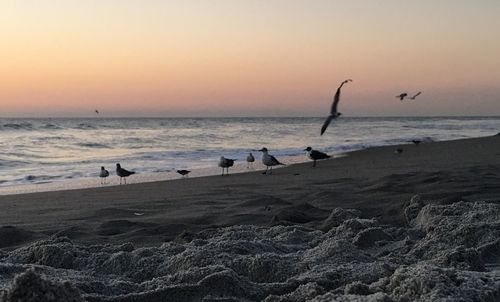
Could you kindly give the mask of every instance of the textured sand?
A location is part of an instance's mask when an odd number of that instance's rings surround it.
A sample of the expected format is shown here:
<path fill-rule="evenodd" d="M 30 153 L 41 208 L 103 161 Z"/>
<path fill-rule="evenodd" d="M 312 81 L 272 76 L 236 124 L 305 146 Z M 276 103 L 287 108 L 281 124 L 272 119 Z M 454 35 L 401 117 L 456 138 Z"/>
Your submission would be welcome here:
<path fill-rule="evenodd" d="M 319 162 L 316 168 L 301 164 L 276 170 L 274 175 L 251 173 L 129 185 L 125 186 L 7 196 L 0 196 L 0 283 L 5 289 L 2 300 L 13 301 L 31 288 L 25 284 L 36 285 L 36 290 L 61 295 L 60 301 L 80 300 L 99 301 L 407 301 L 459 300 L 496 301 L 500 298 L 500 275 L 497 270 L 499 260 L 500 240 L 500 136 L 476 139 L 374 148 L 351 153 L 346 157 Z M 402 148 L 404 153 L 394 154 L 395 148 Z"/>

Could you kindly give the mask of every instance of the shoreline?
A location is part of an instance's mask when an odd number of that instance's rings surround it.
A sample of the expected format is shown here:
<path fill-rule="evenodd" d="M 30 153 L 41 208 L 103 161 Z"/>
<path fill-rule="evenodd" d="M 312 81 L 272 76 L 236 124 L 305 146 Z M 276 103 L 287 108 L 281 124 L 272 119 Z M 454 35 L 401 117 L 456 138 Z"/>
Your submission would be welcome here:
<path fill-rule="evenodd" d="M 441 299 L 497 301 L 500 294 L 500 258 L 496 252 L 500 246 L 500 135 L 480 138 L 409 145 L 377 147 L 352 152 L 347 156 L 319 162 L 314 169 L 309 162 L 278 169 L 271 175 L 262 175 L 260 171 L 219 176 L 211 176 L 95 188 L 0 196 L 0 272 L 0 301 L 4 295 L 33 297 L 41 291 L 54 293 L 66 302 L 70 296 L 76 301 L 203 301 L 290 301 L 290 297 L 305 301 L 357 300 L 362 301 L 432 301 Z M 403 153 L 395 153 L 395 148 L 401 148 Z"/>

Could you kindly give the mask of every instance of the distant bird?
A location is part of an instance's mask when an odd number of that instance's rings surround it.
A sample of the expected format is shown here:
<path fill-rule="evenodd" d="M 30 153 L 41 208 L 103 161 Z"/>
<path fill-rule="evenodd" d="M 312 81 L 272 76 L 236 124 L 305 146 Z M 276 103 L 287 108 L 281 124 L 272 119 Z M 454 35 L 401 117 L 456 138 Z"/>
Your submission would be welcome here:
<path fill-rule="evenodd" d="M 120 184 L 122 184 L 122 180 L 123 178 L 125 185 L 126 183 L 126 177 L 130 176 L 131 175 L 136 173 L 133 171 L 129 171 L 125 169 L 124 170 L 118 162 L 116 165 L 116 172 L 117 174 L 120 178 Z"/>
<path fill-rule="evenodd" d="M 272 174 L 272 167 L 274 166 L 281 165 L 285 165 L 277 160 L 275 157 L 269 154 L 268 153 L 268 149 L 264 147 L 264 148 L 257 150 L 263 153 L 262 159 L 262 163 L 266 166 L 266 171 L 262 173 L 266 175 L 270 166 L 270 174 Z"/>
<path fill-rule="evenodd" d="M 249 153 L 249 154 L 246 159 L 247 163 L 247 169 L 250 168 L 251 165 L 253 168 L 253 161 L 254 163 L 255 159 L 252 153 Z"/>
<path fill-rule="evenodd" d="M 313 150 L 310 146 L 303 150 L 306 151 L 308 157 L 312 160 L 313 160 L 313 164 L 312 167 L 316 167 L 316 161 L 319 160 L 330 158 L 332 156 L 330 156 L 325 153 L 315 150 Z"/>
<path fill-rule="evenodd" d="M 96 108 L 95 112 L 98 116 L 100 113 Z"/>
<path fill-rule="evenodd" d="M 398 98 L 402 101 L 405 100 L 403 99 L 409 95 L 406 93 L 402 93 L 399 95 L 395 97 Z"/>
<path fill-rule="evenodd" d="M 409 98 L 412 100 L 416 100 L 414 99 L 422 93 L 423 92 L 419 92 Z"/>
<path fill-rule="evenodd" d="M 234 161 L 237 159 L 232 159 L 226 158 L 223 156 L 221 156 L 219 161 L 218 166 L 222 168 L 222 176 L 224 176 L 224 169 L 226 169 L 226 175 L 228 175 L 228 171 L 230 166 L 231 168 L 234 164 Z"/>
<path fill-rule="evenodd" d="M 413 143 L 417 146 L 423 141 L 420 140 L 412 140 Z"/>
<path fill-rule="evenodd" d="M 403 149 L 399 148 L 394 151 L 395 154 L 399 154 L 403 153 Z"/>
<path fill-rule="evenodd" d="M 187 175 L 192 171 L 186 170 L 177 170 L 177 173 L 181 175 L 183 179 L 184 178 L 189 176 Z"/>
<path fill-rule="evenodd" d="M 101 184 L 105 184 L 105 179 L 110 175 L 108 171 L 102 166 L 101 169 L 99 176 L 101 179 Z"/>
<path fill-rule="evenodd" d="M 343 81 L 339 87 L 338 88 L 334 96 L 334 99 L 331 107 L 330 114 L 323 124 L 321 130 L 321 136 L 325 132 L 328 126 L 331 122 L 334 119 L 340 116 L 342 113 L 338 112 L 337 108 L 340 98 L 340 94 L 342 86 L 347 83 L 353 81 L 350 79 L 346 79 L 348 80 Z"/>

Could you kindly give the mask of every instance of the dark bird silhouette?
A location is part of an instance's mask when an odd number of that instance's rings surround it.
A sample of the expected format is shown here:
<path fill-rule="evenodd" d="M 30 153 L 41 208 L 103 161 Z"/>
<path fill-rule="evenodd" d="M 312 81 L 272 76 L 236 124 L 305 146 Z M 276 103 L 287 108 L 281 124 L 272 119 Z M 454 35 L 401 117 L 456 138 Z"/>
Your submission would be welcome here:
<path fill-rule="evenodd" d="M 416 100 L 414 99 L 422 93 L 423 92 L 419 92 L 409 98 L 412 100 Z"/>
<path fill-rule="evenodd" d="M 399 95 L 395 97 L 398 98 L 402 101 L 405 100 L 403 99 L 409 95 L 406 93 L 402 93 Z"/>
<path fill-rule="evenodd" d="M 107 171 L 102 165 L 101 170 L 99 176 L 101 179 L 101 184 L 105 184 L 105 180 L 109 175 L 109 171 Z"/>
<path fill-rule="evenodd" d="M 247 169 L 250 168 L 251 165 L 253 168 L 253 162 L 255 162 L 255 159 L 252 153 L 250 152 L 246 159 L 247 163 Z"/>
<path fill-rule="evenodd" d="M 412 140 L 413 143 L 417 146 L 423 141 L 417 140 Z"/>
<path fill-rule="evenodd" d="M 231 168 L 234 164 L 234 161 L 237 159 L 232 159 L 226 158 L 223 156 L 222 155 L 218 164 L 218 166 L 222 168 L 222 176 L 224 176 L 224 169 L 226 169 L 226 175 L 228 175 L 228 171 L 230 166 Z"/>
<path fill-rule="evenodd" d="M 342 113 L 338 112 L 338 109 L 337 109 L 340 98 L 341 89 L 343 85 L 349 82 L 352 82 L 352 79 L 348 79 L 344 81 L 343 81 L 339 87 L 338 88 L 334 96 L 333 102 L 331 107 L 330 114 L 323 124 L 321 130 L 321 136 L 325 132 L 332 120 L 340 116 Z"/>
<path fill-rule="evenodd" d="M 98 116 L 100 113 L 96 108 L 95 112 Z"/>
<path fill-rule="evenodd" d="M 307 152 L 307 156 L 312 160 L 313 160 L 313 164 L 312 167 L 316 167 L 316 161 L 319 160 L 330 158 L 332 156 L 330 156 L 325 153 L 315 150 L 313 150 L 310 146 L 303 150 Z"/>
<path fill-rule="evenodd" d="M 188 177 L 188 174 L 192 171 L 186 170 L 177 170 L 177 174 L 178 173 L 183 177 L 181 178 Z"/>
<path fill-rule="evenodd" d="M 133 171 L 129 171 L 125 169 L 124 170 L 118 162 L 116 165 L 116 172 L 117 174 L 120 178 L 120 184 L 122 184 L 122 180 L 123 178 L 125 185 L 126 183 L 126 177 L 127 177 L 136 173 Z"/>

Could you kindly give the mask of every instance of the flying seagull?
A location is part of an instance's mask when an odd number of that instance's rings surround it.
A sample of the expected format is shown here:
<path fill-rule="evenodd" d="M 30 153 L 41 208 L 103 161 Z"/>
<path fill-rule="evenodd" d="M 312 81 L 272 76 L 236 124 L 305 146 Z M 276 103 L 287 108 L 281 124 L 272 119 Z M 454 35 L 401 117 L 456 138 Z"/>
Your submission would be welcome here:
<path fill-rule="evenodd" d="M 101 170 L 99 176 L 101 179 L 101 184 L 105 184 L 105 177 L 106 179 L 109 175 L 109 171 L 107 171 L 102 165 Z"/>
<path fill-rule="evenodd" d="M 285 165 L 277 160 L 275 157 L 269 154 L 268 153 L 268 149 L 264 147 L 264 148 L 257 150 L 263 153 L 262 159 L 262 163 L 266 166 L 266 171 L 262 173 L 266 175 L 270 166 L 270 174 L 272 174 L 272 167 L 274 166 L 281 165 Z"/>
<path fill-rule="evenodd" d="M 228 169 L 234 165 L 234 161 L 237 159 L 232 159 L 226 158 L 223 156 L 221 156 L 219 161 L 218 166 L 222 168 L 222 176 L 224 176 L 224 169 L 226 169 L 226 175 L 228 175 Z"/>
<path fill-rule="evenodd" d="M 398 98 L 402 101 L 405 100 L 403 99 L 409 95 L 405 92 L 406 93 L 402 93 L 399 95 L 395 97 Z"/>
<path fill-rule="evenodd" d="M 340 95 L 341 89 L 343 85 L 349 82 L 352 82 L 352 79 L 348 79 L 344 81 L 343 81 L 336 91 L 330 112 L 330 114 L 322 126 L 321 131 L 321 136 L 325 132 L 328 126 L 331 122 L 334 119 L 340 116 L 342 114 L 341 113 L 337 111 L 338 104 L 340 99 Z"/>
<path fill-rule="evenodd" d="M 117 174 L 120 178 L 120 184 L 122 184 L 122 179 L 124 179 L 124 183 L 126 184 L 126 177 L 130 176 L 131 175 L 136 173 L 133 171 L 129 171 L 125 169 L 124 170 L 118 162 L 116 165 L 116 172 Z"/>
<path fill-rule="evenodd" d="M 330 156 L 325 153 L 315 150 L 313 150 L 310 146 L 303 150 L 307 152 L 307 156 L 312 160 L 313 160 L 313 166 L 311 167 L 316 167 L 316 161 L 318 160 L 330 158 L 332 156 Z"/>
<path fill-rule="evenodd" d="M 249 154 L 246 159 L 247 163 L 247 169 L 250 168 L 250 164 L 253 168 L 253 163 L 255 160 L 255 159 L 252 153 L 249 153 Z"/>
<path fill-rule="evenodd" d="M 176 172 L 182 176 L 182 178 L 187 177 L 188 177 L 188 174 L 192 171 L 186 170 L 176 170 L 178 171 Z"/>
<path fill-rule="evenodd" d="M 409 98 L 412 100 L 416 100 L 414 99 L 422 93 L 423 92 L 419 92 Z"/>
<path fill-rule="evenodd" d="M 95 112 L 98 116 L 100 114 L 99 110 L 96 109 Z"/>

